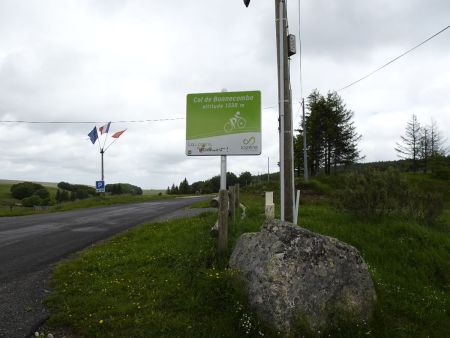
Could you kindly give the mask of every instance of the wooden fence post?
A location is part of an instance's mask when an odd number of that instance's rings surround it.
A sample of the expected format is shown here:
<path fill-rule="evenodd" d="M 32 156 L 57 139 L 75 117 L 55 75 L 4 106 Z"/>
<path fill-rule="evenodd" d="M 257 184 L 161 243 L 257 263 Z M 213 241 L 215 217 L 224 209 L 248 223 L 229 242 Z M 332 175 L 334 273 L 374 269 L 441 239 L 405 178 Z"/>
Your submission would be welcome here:
<path fill-rule="evenodd" d="M 220 254 L 226 252 L 228 245 L 228 203 L 229 205 L 228 190 L 219 190 L 219 201 L 218 224 L 218 250 Z"/>
<path fill-rule="evenodd" d="M 240 187 L 239 183 L 235 185 L 235 191 L 236 201 L 235 206 L 236 204 L 236 209 L 239 209 L 240 201 Z"/>
<path fill-rule="evenodd" d="M 232 221 L 234 224 L 236 217 L 236 191 L 235 186 L 231 186 L 229 187 L 230 197 L 230 213 Z"/>

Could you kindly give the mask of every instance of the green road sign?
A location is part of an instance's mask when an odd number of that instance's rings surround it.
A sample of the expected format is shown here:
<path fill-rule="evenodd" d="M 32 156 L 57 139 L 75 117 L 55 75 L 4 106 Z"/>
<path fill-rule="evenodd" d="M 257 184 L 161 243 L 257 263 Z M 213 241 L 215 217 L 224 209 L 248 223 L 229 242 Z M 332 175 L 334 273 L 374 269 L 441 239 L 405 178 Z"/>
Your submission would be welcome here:
<path fill-rule="evenodd" d="M 261 91 L 247 91 L 245 92 L 230 92 L 187 94 L 186 134 L 186 155 L 191 156 L 244 155 L 261 155 Z"/>

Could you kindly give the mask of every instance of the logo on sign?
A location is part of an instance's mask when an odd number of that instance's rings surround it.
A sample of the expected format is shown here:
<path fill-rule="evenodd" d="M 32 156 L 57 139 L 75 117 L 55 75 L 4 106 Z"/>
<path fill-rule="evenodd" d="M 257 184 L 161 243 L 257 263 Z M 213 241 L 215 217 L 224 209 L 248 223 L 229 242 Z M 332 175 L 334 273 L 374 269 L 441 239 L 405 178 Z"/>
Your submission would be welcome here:
<path fill-rule="evenodd" d="M 248 139 L 244 139 L 243 142 L 246 145 L 253 145 L 256 141 L 255 137 L 253 136 Z"/>
<path fill-rule="evenodd" d="M 241 150 L 247 152 L 253 152 L 258 150 L 258 146 L 256 144 L 255 146 L 256 140 L 257 139 L 253 136 L 249 138 L 244 138 L 242 141 L 243 145 L 241 145 Z"/>

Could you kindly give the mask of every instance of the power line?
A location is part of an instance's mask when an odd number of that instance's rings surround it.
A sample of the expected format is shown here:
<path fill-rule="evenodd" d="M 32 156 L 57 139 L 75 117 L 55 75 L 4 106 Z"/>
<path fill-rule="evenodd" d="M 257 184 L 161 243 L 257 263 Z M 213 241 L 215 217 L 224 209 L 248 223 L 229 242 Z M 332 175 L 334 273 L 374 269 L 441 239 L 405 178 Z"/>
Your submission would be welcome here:
<path fill-rule="evenodd" d="M 3 123 L 11 123 L 32 124 L 97 124 L 110 122 L 113 123 L 138 123 L 159 122 L 172 121 L 181 120 L 185 120 L 185 117 L 178 117 L 176 118 L 153 119 L 135 120 L 127 120 L 105 121 L 42 121 L 20 120 L 0 120 L 0 124 Z M 277 108 L 277 106 L 269 106 L 261 109 L 270 109 Z"/>
<path fill-rule="evenodd" d="M 0 120 L 0 123 L 13 123 L 36 124 L 92 124 L 105 123 L 108 121 L 39 121 L 19 120 Z M 112 123 L 137 123 L 158 122 L 169 121 L 180 120 L 184 120 L 184 117 L 177 118 L 156 119 L 140 120 L 125 120 L 109 121 Z"/>
<path fill-rule="evenodd" d="M 438 32 L 428 38 L 417 45 L 398 56 L 380 67 L 376 69 L 370 73 L 359 79 L 337 90 L 337 92 L 344 90 L 352 86 L 369 77 L 384 68 L 402 57 L 416 49 L 432 39 L 442 33 L 446 30 L 450 28 L 450 26 L 447 26 Z"/>

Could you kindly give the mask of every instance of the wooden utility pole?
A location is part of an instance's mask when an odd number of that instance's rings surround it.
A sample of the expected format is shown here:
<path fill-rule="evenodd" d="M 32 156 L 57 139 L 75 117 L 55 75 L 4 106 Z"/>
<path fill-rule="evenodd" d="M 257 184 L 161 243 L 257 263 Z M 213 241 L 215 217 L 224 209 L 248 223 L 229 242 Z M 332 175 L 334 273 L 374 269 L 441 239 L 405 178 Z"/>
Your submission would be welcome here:
<path fill-rule="evenodd" d="M 286 221 L 292 222 L 294 209 L 294 179 L 293 156 L 293 136 L 292 113 L 292 99 L 290 83 L 290 77 L 288 51 L 287 24 L 286 0 L 275 0 L 277 53 L 278 72 L 282 72 L 279 76 L 279 87 L 278 85 L 279 96 L 284 102 L 280 101 L 279 106 L 283 105 L 283 115 L 280 114 L 280 133 L 283 133 L 279 139 L 283 138 L 284 146 L 280 150 L 283 154 L 283 166 L 280 162 L 280 178 L 284 174 L 284 180 L 280 179 L 280 184 L 284 184 L 284 202 L 279 204 L 282 209 L 284 203 L 284 211 L 282 214 Z M 281 119 L 283 119 L 284 126 L 283 130 L 281 130 Z M 280 43 L 280 36 L 284 40 Z M 280 45 L 282 46 L 282 51 L 280 51 Z M 282 67 L 279 66 L 281 61 Z M 280 19 L 282 23 L 280 26 Z"/>

